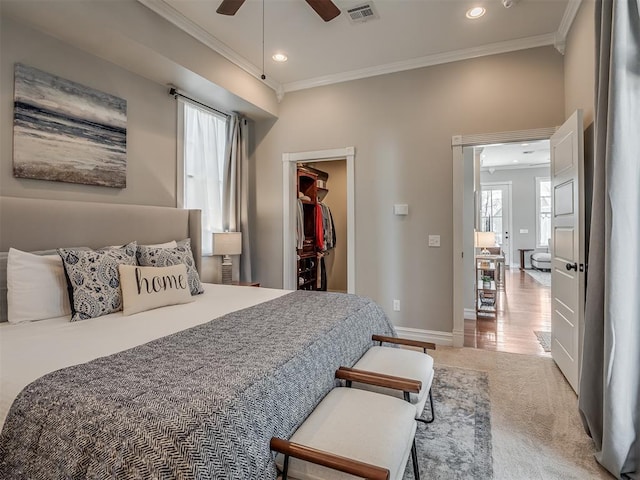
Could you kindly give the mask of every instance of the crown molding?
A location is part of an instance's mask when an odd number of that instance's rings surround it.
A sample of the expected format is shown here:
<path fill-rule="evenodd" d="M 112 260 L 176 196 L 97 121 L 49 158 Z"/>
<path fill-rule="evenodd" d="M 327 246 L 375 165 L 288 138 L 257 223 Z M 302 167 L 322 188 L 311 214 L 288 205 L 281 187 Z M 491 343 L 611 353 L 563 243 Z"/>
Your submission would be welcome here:
<path fill-rule="evenodd" d="M 554 45 L 561 54 L 564 54 L 566 43 L 566 39 L 581 4 L 583 0 L 569 0 L 566 8 L 560 23 L 560 25 L 556 34 L 556 38 Z"/>
<path fill-rule="evenodd" d="M 582 0 L 569 0 L 569 1 L 557 32 L 561 35 L 566 38 L 575 18 L 580 7 L 582 3 Z"/>
<path fill-rule="evenodd" d="M 268 78 L 264 80 L 261 79 L 262 71 L 245 58 L 238 54 L 228 46 L 213 36 L 204 29 L 186 17 L 163 0 L 136 0 L 140 3 L 213 50 L 237 66 L 256 78 L 260 80 L 277 92 L 282 90 L 280 84 Z"/>
<path fill-rule="evenodd" d="M 409 60 L 336 74 L 283 84 L 284 92 L 289 92 L 371 77 L 386 74 L 431 66 L 475 58 L 555 44 L 555 33 L 490 44 L 438 54 L 431 55 Z"/>
<path fill-rule="evenodd" d="M 277 98 L 280 103 L 285 93 L 386 74 L 427 67 L 442 64 L 532 48 L 552 45 L 563 54 L 565 40 L 582 0 L 569 0 L 558 31 L 554 33 L 489 44 L 476 47 L 426 56 L 414 59 L 303 80 L 281 84 L 269 78 L 262 81 L 276 92 Z M 262 71 L 256 66 L 175 9 L 164 0 L 137 0 L 137 1 L 207 46 L 254 77 L 260 79 Z"/>

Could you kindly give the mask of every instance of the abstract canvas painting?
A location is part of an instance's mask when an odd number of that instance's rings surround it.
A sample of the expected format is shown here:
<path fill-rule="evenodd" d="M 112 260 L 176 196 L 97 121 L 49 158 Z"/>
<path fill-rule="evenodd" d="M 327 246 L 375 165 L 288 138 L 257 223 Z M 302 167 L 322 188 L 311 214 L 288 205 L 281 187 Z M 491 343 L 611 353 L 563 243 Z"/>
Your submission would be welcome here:
<path fill-rule="evenodd" d="M 126 133 L 127 105 L 125 100 L 22 64 L 15 64 L 13 169 L 15 177 L 28 178 L 122 188 L 126 188 Z"/>

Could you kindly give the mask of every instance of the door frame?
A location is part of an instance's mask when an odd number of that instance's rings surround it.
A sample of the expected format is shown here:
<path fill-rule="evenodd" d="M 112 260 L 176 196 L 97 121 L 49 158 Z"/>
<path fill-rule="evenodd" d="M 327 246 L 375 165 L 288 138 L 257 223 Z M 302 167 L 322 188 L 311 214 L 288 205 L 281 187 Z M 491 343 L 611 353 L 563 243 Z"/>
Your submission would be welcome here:
<path fill-rule="evenodd" d="M 286 153 L 282 154 L 283 170 L 283 288 L 293 290 L 297 288 L 295 239 L 296 223 L 295 202 L 291 200 L 296 199 L 296 165 L 300 162 L 316 162 L 342 160 L 346 160 L 347 212 L 347 293 L 355 293 L 355 192 L 355 147 L 349 147 L 326 150 Z"/>
<path fill-rule="evenodd" d="M 464 346 L 464 285 L 463 242 L 463 200 L 464 196 L 463 155 L 463 147 L 479 146 L 498 143 L 510 143 L 549 139 L 558 127 L 545 128 L 505 132 L 464 135 L 453 135 L 451 141 L 452 149 L 453 223 L 453 347 L 460 347 Z"/>
<path fill-rule="evenodd" d="M 480 182 L 481 191 L 483 186 L 493 187 L 495 186 L 506 187 L 508 196 L 508 212 L 507 225 L 508 231 L 512 233 L 509 234 L 509 241 L 513 237 L 512 225 L 512 183 L 513 183 L 510 179 L 509 181 L 495 182 Z M 508 259 L 509 257 L 509 264 L 505 263 L 505 267 L 510 266 L 513 262 L 513 245 L 511 241 L 509 243 Z M 504 227 L 504 222 L 503 225 L 503 230 L 505 230 Z"/>

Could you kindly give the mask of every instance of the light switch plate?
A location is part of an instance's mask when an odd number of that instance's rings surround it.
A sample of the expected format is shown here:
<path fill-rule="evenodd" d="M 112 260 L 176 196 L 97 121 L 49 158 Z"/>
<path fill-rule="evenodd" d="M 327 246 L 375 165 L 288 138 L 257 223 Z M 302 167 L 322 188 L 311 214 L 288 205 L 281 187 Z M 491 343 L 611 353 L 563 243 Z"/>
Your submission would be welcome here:
<path fill-rule="evenodd" d="M 408 215 L 408 204 L 394 204 L 394 214 L 397 215 Z"/>
<path fill-rule="evenodd" d="M 440 235 L 429 235 L 428 239 L 428 243 L 429 247 L 440 247 Z"/>

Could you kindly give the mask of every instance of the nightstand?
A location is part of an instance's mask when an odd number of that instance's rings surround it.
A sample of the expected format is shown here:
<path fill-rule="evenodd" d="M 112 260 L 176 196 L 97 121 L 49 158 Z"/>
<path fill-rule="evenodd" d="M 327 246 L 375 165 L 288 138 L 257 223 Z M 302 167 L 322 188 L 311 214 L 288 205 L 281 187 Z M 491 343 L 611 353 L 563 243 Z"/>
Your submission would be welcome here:
<path fill-rule="evenodd" d="M 260 287 L 260 283 L 258 282 L 242 282 L 234 281 L 233 280 L 232 285 L 237 286 L 243 286 Z"/>

